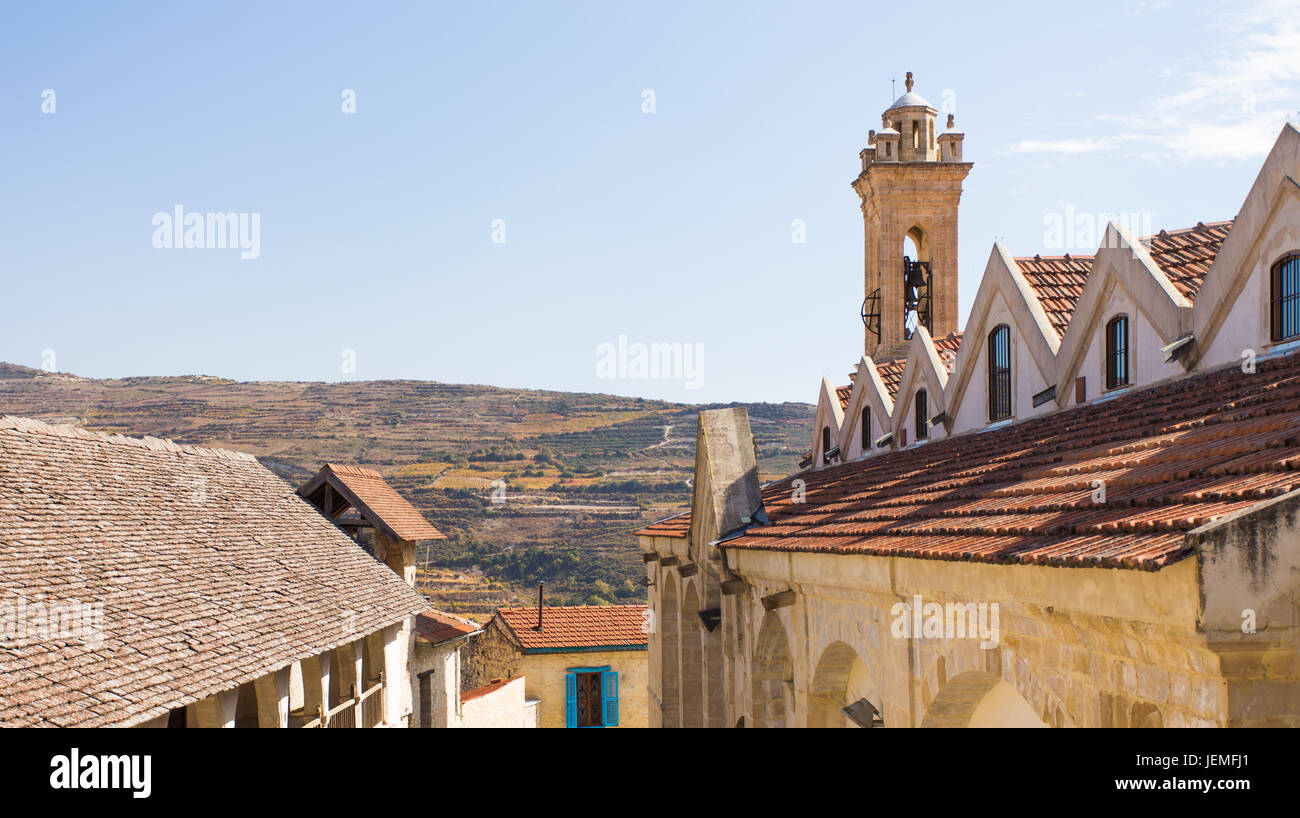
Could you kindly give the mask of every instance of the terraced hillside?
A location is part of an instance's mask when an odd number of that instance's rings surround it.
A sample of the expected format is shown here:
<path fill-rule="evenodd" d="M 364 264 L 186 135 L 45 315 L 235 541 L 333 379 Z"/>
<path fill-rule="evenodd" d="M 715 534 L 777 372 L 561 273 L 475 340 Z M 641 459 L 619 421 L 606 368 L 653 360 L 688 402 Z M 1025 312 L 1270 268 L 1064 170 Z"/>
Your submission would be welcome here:
<path fill-rule="evenodd" d="M 702 407 L 621 397 L 407 381 L 323 383 L 240 382 L 205 376 L 91 379 L 0 363 L 0 412 L 132 435 L 149 435 L 252 452 L 289 483 L 300 484 L 324 462 L 363 463 L 374 467 L 450 538 L 421 554 L 427 591 L 451 610 L 473 616 L 505 602 L 534 600 L 536 581 L 547 581 L 547 597 L 555 603 L 636 601 L 645 597 L 638 580 L 643 575 L 631 531 L 644 522 L 670 514 L 690 500 L 686 482 L 693 464 L 696 415 Z M 805 404 L 748 404 L 765 479 L 790 473 L 808 445 L 814 408 Z"/>

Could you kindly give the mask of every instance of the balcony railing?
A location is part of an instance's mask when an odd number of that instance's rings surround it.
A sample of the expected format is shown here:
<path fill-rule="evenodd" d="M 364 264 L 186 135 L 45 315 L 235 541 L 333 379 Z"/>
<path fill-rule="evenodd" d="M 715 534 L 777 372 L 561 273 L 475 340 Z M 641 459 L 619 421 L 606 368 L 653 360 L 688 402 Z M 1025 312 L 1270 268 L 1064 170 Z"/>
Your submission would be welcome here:
<path fill-rule="evenodd" d="M 380 678 L 369 688 L 358 695 L 354 684 L 351 689 L 352 695 L 327 711 L 318 706 L 316 717 L 302 724 L 301 728 L 356 728 L 359 716 L 361 728 L 371 728 L 380 726 L 384 723 L 385 685 L 382 672 Z"/>

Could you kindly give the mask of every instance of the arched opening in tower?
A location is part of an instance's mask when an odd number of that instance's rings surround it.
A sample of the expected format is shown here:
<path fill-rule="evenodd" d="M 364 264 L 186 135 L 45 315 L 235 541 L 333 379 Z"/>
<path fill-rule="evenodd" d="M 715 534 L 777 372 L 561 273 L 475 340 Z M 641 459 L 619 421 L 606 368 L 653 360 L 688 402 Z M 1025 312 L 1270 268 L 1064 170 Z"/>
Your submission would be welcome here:
<path fill-rule="evenodd" d="M 917 225 L 906 232 L 903 243 L 904 315 L 904 337 L 910 340 L 918 326 L 923 326 L 932 333 L 931 284 L 931 269 L 929 240 L 923 229 Z"/>

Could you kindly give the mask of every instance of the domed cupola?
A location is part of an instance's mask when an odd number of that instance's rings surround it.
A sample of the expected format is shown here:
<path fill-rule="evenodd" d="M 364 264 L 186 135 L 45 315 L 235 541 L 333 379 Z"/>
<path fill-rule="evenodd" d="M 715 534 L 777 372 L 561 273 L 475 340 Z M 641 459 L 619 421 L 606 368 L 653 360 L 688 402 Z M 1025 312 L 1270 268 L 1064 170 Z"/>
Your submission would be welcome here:
<path fill-rule="evenodd" d="M 923 97 L 913 91 L 913 77 L 910 71 L 906 73 L 905 85 L 906 91 L 882 115 L 882 122 L 887 122 L 900 133 L 898 160 L 902 162 L 921 161 L 936 161 L 938 157 L 935 122 L 938 111 Z"/>

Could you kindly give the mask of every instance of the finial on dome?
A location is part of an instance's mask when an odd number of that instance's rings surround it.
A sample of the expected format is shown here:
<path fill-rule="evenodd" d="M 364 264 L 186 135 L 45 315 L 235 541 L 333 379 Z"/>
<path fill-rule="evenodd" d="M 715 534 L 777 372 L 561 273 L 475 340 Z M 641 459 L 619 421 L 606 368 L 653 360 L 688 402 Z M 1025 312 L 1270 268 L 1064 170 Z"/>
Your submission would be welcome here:
<path fill-rule="evenodd" d="M 946 127 L 950 130 L 955 128 L 955 114 L 949 113 L 947 117 L 947 122 Z"/>
<path fill-rule="evenodd" d="M 914 85 L 912 72 L 906 72 L 905 87 L 907 92 L 910 93 L 912 90 Z"/>

